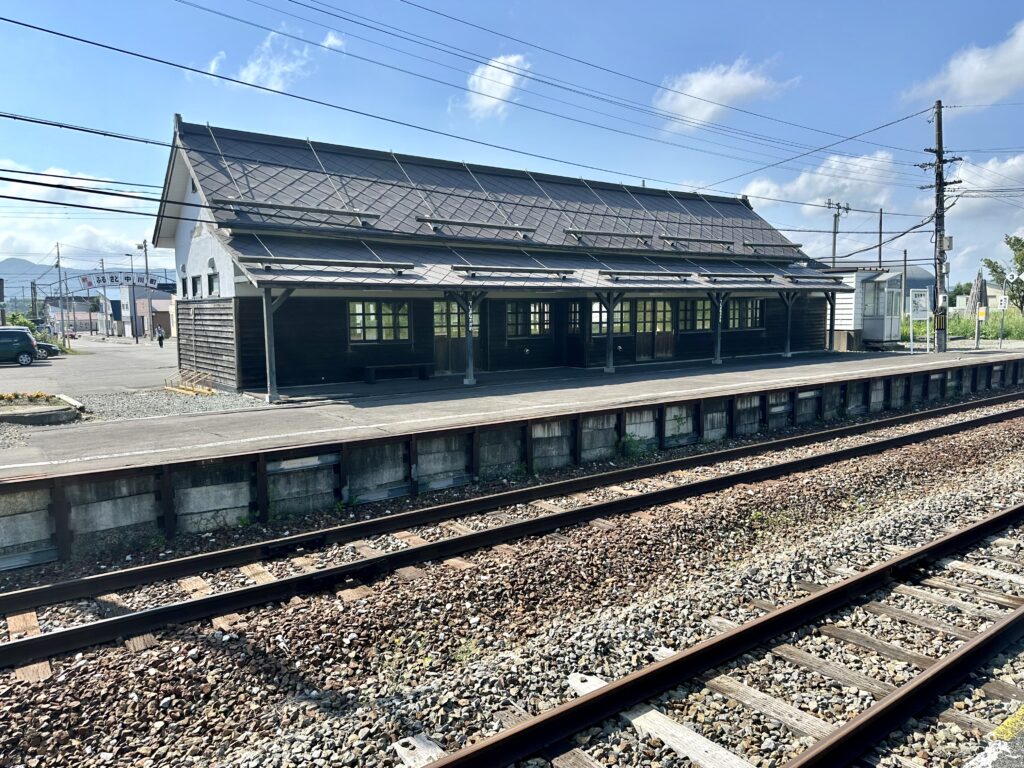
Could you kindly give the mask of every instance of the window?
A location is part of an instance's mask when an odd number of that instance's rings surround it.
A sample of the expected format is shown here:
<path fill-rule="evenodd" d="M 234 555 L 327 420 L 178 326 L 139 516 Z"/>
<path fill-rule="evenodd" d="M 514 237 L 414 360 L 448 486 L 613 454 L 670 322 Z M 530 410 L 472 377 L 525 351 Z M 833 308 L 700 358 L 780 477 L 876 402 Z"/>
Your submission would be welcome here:
<path fill-rule="evenodd" d="M 617 335 L 626 335 L 632 333 L 631 310 L 632 301 L 620 301 L 613 310 L 612 321 L 613 333 Z M 593 301 L 591 309 L 591 319 L 592 335 L 607 335 L 607 313 L 601 302 Z"/>
<path fill-rule="evenodd" d="M 409 324 L 409 305 L 404 302 L 353 301 L 349 303 L 349 339 L 355 342 L 404 341 L 410 339 Z"/>
<path fill-rule="evenodd" d="M 381 306 L 381 333 L 383 341 L 403 341 L 409 339 L 409 304 L 402 302 L 383 302 Z"/>
<path fill-rule="evenodd" d="M 349 303 L 349 337 L 351 341 L 364 342 L 378 341 L 377 302 L 354 301 Z"/>
<path fill-rule="evenodd" d="M 674 331 L 673 325 L 672 306 L 669 301 L 655 301 L 654 319 L 655 331 L 661 333 L 670 333 Z"/>
<path fill-rule="evenodd" d="M 581 307 L 579 302 L 573 302 L 569 304 L 568 319 L 568 334 L 577 335 L 580 333 L 580 311 Z"/>
<path fill-rule="evenodd" d="M 219 273 L 212 273 L 207 276 L 207 283 L 208 287 L 207 296 L 219 296 Z"/>
<path fill-rule="evenodd" d="M 181 280 L 181 297 L 183 298 L 187 296 L 187 279 L 183 277 Z"/>
<path fill-rule="evenodd" d="M 544 302 L 508 301 L 506 305 L 506 330 L 508 338 L 517 338 L 529 336 L 544 336 L 550 334 L 550 303 Z"/>
<path fill-rule="evenodd" d="M 433 304 L 434 328 L 434 335 L 439 337 L 458 338 L 465 338 L 465 314 L 456 302 L 452 301 L 446 302 L 436 300 Z M 482 313 L 479 308 L 474 315 L 473 337 L 479 337 L 480 318 Z"/>
<path fill-rule="evenodd" d="M 869 283 L 865 282 L 863 285 L 864 290 L 863 297 L 863 314 L 867 316 L 877 316 L 884 314 L 884 292 L 885 288 L 883 283 Z"/>
<path fill-rule="evenodd" d="M 191 279 L 191 294 L 192 298 L 196 298 L 200 297 L 200 284 L 201 286 L 200 276 L 193 276 Z"/>
<path fill-rule="evenodd" d="M 739 330 L 762 329 L 764 325 L 764 299 L 731 299 L 727 301 L 725 330 Z"/>
<path fill-rule="evenodd" d="M 712 302 L 708 299 L 697 299 L 695 300 L 680 300 L 679 305 L 679 331 L 706 331 L 712 329 Z"/>

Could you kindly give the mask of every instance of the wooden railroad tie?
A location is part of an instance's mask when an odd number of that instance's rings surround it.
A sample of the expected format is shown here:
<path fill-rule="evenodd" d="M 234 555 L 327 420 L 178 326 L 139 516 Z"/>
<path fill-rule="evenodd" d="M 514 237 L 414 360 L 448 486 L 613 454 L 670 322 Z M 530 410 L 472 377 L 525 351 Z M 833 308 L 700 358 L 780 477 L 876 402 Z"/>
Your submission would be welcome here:
<path fill-rule="evenodd" d="M 602 768 L 601 764 L 582 750 L 574 748 L 559 752 L 550 748 L 543 751 L 545 757 L 549 758 L 553 768 Z M 512 704 L 509 708 L 499 711 L 496 717 L 505 729 L 514 727 L 530 719 L 529 714 L 516 704 Z"/>
<path fill-rule="evenodd" d="M 33 610 L 7 615 L 8 634 L 11 641 L 25 637 L 33 637 L 41 634 L 37 613 Z M 45 680 L 52 676 L 52 668 L 47 660 L 34 663 L 15 668 L 13 675 L 14 679 L 20 681 L 35 682 Z"/>
<path fill-rule="evenodd" d="M 108 593 L 96 597 L 96 601 L 102 608 L 105 616 L 109 617 L 122 616 L 132 612 L 124 600 L 116 593 Z M 151 632 L 126 638 L 124 644 L 127 649 L 134 652 L 139 652 L 157 645 L 157 640 Z"/>
<path fill-rule="evenodd" d="M 443 749 L 424 734 L 420 733 L 414 736 L 401 739 L 392 745 L 392 749 L 396 752 L 401 763 L 408 768 L 422 768 L 443 757 L 447 754 Z"/>
<path fill-rule="evenodd" d="M 178 581 L 179 586 L 192 598 L 208 597 L 213 591 L 209 584 L 201 576 L 191 576 L 183 578 Z M 236 613 L 231 613 L 213 618 L 211 622 L 215 629 L 226 632 L 242 621 L 242 617 Z"/>

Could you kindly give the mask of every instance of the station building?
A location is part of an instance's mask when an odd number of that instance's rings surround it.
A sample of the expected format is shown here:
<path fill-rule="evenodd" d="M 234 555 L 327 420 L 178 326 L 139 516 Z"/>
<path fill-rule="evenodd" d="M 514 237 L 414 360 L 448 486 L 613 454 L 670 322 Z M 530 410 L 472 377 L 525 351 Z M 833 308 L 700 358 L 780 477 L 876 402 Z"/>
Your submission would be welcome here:
<path fill-rule="evenodd" d="M 213 385 L 228 389 L 265 389 L 273 400 L 278 388 L 395 376 L 459 374 L 471 385 L 477 372 L 564 366 L 604 368 L 678 360 L 705 360 L 822 350 L 833 343 L 836 294 L 852 290 L 838 275 L 830 275 L 753 211 L 748 199 L 696 194 L 439 160 L 186 123 L 176 116 L 173 141 L 153 243 L 175 249 L 178 286 L 177 329 L 180 369 L 206 374 Z"/>

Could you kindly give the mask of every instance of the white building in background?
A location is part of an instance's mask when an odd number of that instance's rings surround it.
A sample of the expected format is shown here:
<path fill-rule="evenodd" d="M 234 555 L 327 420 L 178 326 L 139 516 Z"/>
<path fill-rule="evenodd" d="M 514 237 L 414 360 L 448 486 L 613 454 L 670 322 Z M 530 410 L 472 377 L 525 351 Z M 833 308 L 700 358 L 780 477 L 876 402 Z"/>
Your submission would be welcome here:
<path fill-rule="evenodd" d="M 901 295 L 903 286 L 902 274 L 875 267 L 858 267 L 852 266 L 825 270 L 842 277 L 843 284 L 855 290 L 851 293 L 838 293 L 836 297 L 835 348 L 841 351 L 857 351 L 869 347 L 879 347 L 900 342 L 902 311 Z"/>

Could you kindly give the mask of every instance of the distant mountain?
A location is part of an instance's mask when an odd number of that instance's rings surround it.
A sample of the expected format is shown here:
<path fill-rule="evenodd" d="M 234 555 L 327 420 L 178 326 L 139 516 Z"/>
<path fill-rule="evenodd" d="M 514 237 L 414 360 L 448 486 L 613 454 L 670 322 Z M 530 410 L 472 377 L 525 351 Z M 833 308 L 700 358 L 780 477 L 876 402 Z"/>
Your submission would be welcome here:
<path fill-rule="evenodd" d="M 37 284 L 39 298 L 49 295 L 56 295 L 58 291 L 58 277 L 54 262 L 38 263 L 19 258 L 0 259 L 0 276 L 5 282 L 5 295 L 7 300 L 30 298 L 30 285 L 34 279 Z M 82 274 L 88 274 L 88 270 L 62 267 L 70 290 L 74 290 L 80 285 L 75 278 Z"/>

